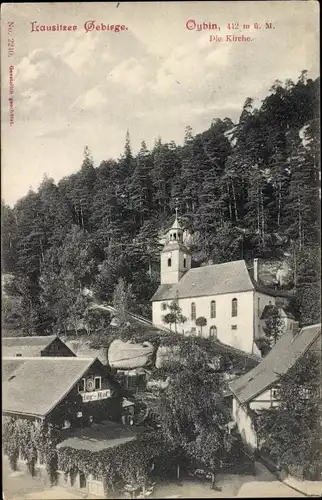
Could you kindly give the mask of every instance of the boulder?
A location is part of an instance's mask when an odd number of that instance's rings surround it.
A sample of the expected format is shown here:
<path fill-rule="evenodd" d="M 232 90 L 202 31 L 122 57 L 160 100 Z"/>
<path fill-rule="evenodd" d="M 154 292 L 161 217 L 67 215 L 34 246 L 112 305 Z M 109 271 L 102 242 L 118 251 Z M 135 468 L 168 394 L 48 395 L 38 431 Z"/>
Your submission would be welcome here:
<path fill-rule="evenodd" d="M 166 362 L 173 360 L 177 361 L 181 360 L 180 353 L 179 355 L 180 350 L 179 346 L 175 345 L 171 346 L 160 346 L 157 350 L 156 355 L 156 359 L 155 364 L 156 368 L 161 368 L 164 364 Z"/>
<path fill-rule="evenodd" d="M 168 376 L 166 380 L 156 379 L 151 379 L 147 381 L 147 388 L 151 390 L 155 389 L 157 390 L 161 389 L 162 390 L 166 389 L 169 385 L 170 379 Z"/>
<path fill-rule="evenodd" d="M 108 362 L 112 368 L 129 370 L 132 369 L 145 367 L 151 365 L 155 352 L 155 348 L 151 342 L 144 342 L 140 344 L 129 341 L 123 341 L 119 339 L 115 339 L 110 345 L 108 351 Z"/>

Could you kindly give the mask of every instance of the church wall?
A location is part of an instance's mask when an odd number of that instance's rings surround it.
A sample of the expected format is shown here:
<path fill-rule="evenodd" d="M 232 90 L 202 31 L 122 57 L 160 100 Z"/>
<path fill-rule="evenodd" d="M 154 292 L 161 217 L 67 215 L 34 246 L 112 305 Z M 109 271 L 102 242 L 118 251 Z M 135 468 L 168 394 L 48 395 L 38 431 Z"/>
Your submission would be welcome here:
<path fill-rule="evenodd" d="M 200 327 L 196 327 L 195 320 L 191 320 L 191 303 L 195 301 L 196 307 L 196 318 L 201 316 L 205 317 L 207 321 L 207 325 L 202 328 L 202 336 L 209 337 L 210 329 L 211 326 L 216 326 L 217 330 L 217 337 L 220 341 L 249 353 L 253 353 L 253 323 L 254 305 L 253 303 L 254 291 L 209 296 L 203 297 L 179 299 L 179 304 L 182 309 L 182 313 L 187 319 L 186 323 L 177 327 L 177 332 L 187 334 L 191 333 L 191 329 L 195 328 L 195 335 L 200 335 Z M 162 301 L 157 301 L 153 303 L 153 325 L 164 327 L 165 325 L 161 318 L 168 312 L 162 309 Z M 237 317 L 232 317 L 232 301 L 235 297 L 238 302 L 238 312 Z M 216 301 L 216 318 L 210 318 L 210 304 L 212 300 Z M 169 305 L 172 301 L 163 301 Z"/>

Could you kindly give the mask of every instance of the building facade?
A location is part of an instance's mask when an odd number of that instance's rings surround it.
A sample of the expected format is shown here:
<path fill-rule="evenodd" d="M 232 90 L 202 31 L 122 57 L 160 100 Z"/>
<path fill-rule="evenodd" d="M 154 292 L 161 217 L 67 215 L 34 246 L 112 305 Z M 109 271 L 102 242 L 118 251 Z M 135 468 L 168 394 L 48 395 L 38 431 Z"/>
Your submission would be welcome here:
<path fill-rule="evenodd" d="M 52 335 L 50 336 L 35 336 L 13 337 L 6 337 L 2 338 L 2 355 L 8 357 L 12 356 L 21 357 L 46 357 L 50 356 L 57 357 L 73 357 L 77 355 L 56 335 Z"/>
<path fill-rule="evenodd" d="M 81 442 L 85 450 L 89 442 L 94 447 L 102 448 L 120 444 L 120 436 L 129 439 L 134 439 L 135 435 L 124 423 L 129 423 L 129 417 L 132 413 L 133 403 L 123 398 L 120 385 L 109 371 L 98 359 L 92 358 L 64 357 L 20 357 L 14 356 L 2 358 L 3 369 L 2 388 L 3 392 L 2 411 L 3 418 L 12 417 L 20 422 L 27 421 L 33 423 L 37 428 L 43 421 L 52 424 L 60 436 L 59 441 L 69 446 L 69 442 Z M 102 492 L 103 485 L 94 478 L 85 476 L 79 470 L 72 474 L 57 470 L 58 483 L 91 493 L 96 489 Z M 41 452 L 37 449 L 37 459 L 34 472 L 48 482 L 48 475 Z M 19 452 L 18 467 L 25 468 L 27 464 Z"/>
<path fill-rule="evenodd" d="M 161 284 L 152 298 L 152 320 L 154 325 L 164 329 L 167 325 L 163 319 L 169 311 L 169 307 L 174 300 L 178 301 L 182 315 L 187 319 L 183 322 L 170 325 L 171 329 L 186 335 L 199 335 L 209 338 L 217 339 L 223 343 L 242 350 L 248 353 L 261 355 L 255 341 L 258 337 L 263 335 L 261 317 L 266 306 L 274 306 L 278 297 L 277 292 L 262 285 L 258 279 L 258 262 L 255 258 L 253 276 L 250 275 L 244 260 L 242 260 L 215 265 L 204 266 L 199 268 L 191 268 L 191 254 L 183 243 L 183 230 L 176 217 L 175 221 L 168 233 L 165 245 L 161 253 Z M 196 325 L 196 320 L 201 317 L 206 319 L 206 325 L 202 327 Z"/>
<path fill-rule="evenodd" d="M 257 436 L 254 425 L 254 415 L 262 411 L 278 406 L 278 389 L 280 385 L 280 376 L 286 374 L 305 353 L 309 351 L 315 353 L 320 357 L 322 356 L 321 329 L 321 324 L 317 324 L 302 328 L 299 332 L 294 332 L 290 330 L 281 337 L 272 349 L 262 361 L 255 367 L 245 374 L 229 383 L 229 387 L 232 395 L 232 417 L 236 423 L 238 429 L 245 445 L 251 451 L 255 451 L 260 449 L 261 444 Z"/>

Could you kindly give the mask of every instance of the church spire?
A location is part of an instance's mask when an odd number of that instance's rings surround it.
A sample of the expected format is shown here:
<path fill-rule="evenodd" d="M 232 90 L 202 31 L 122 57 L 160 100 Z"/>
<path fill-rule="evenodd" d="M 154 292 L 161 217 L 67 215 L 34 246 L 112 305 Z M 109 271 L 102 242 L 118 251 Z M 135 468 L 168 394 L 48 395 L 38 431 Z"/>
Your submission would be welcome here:
<path fill-rule="evenodd" d="M 176 206 L 175 211 L 175 220 L 171 227 L 171 229 L 176 229 L 181 231 L 183 230 L 178 220 L 178 209 Z"/>
<path fill-rule="evenodd" d="M 183 229 L 178 220 L 178 207 L 175 210 L 175 220 L 167 234 L 166 243 L 161 253 L 161 284 L 167 284 L 178 283 L 183 275 L 191 268 L 191 254 L 185 246 L 183 242 Z"/>

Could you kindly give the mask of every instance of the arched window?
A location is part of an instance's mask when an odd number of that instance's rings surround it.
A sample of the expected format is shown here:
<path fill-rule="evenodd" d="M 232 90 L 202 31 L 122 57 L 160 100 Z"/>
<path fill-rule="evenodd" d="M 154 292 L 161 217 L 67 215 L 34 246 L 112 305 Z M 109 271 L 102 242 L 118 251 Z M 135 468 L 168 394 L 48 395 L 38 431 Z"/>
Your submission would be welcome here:
<path fill-rule="evenodd" d="M 216 301 L 211 301 L 210 306 L 210 317 L 212 318 L 216 318 Z"/>
<path fill-rule="evenodd" d="M 173 235 L 175 241 L 177 238 L 177 234 L 175 233 Z"/>
<path fill-rule="evenodd" d="M 213 326 L 210 327 L 209 332 L 209 337 L 210 339 L 214 339 L 217 338 L 217 327 L 213 325 Z"/>
<path fill-rule="evenodd" d="M 186 268 L 186 258 L 184 258 L 183 261 L 183 267 Z"/>
<path fill-rule="evenodd" d="M 238 303 L 236 298 L 235 298 L 233 299 L 232 300 L 232 317 L 236 317 L 238 313 Z"/>
<path fill-rule="evenodd" d="M 169 259 L 168 257 L 168 267 L 171 267 L 172 262 L 170 257 Z"/>
<path fill-rule="evenodd" d="M 196 320 L 196 305 L 193 301 L 191 304 L 191 320 Z"/>

